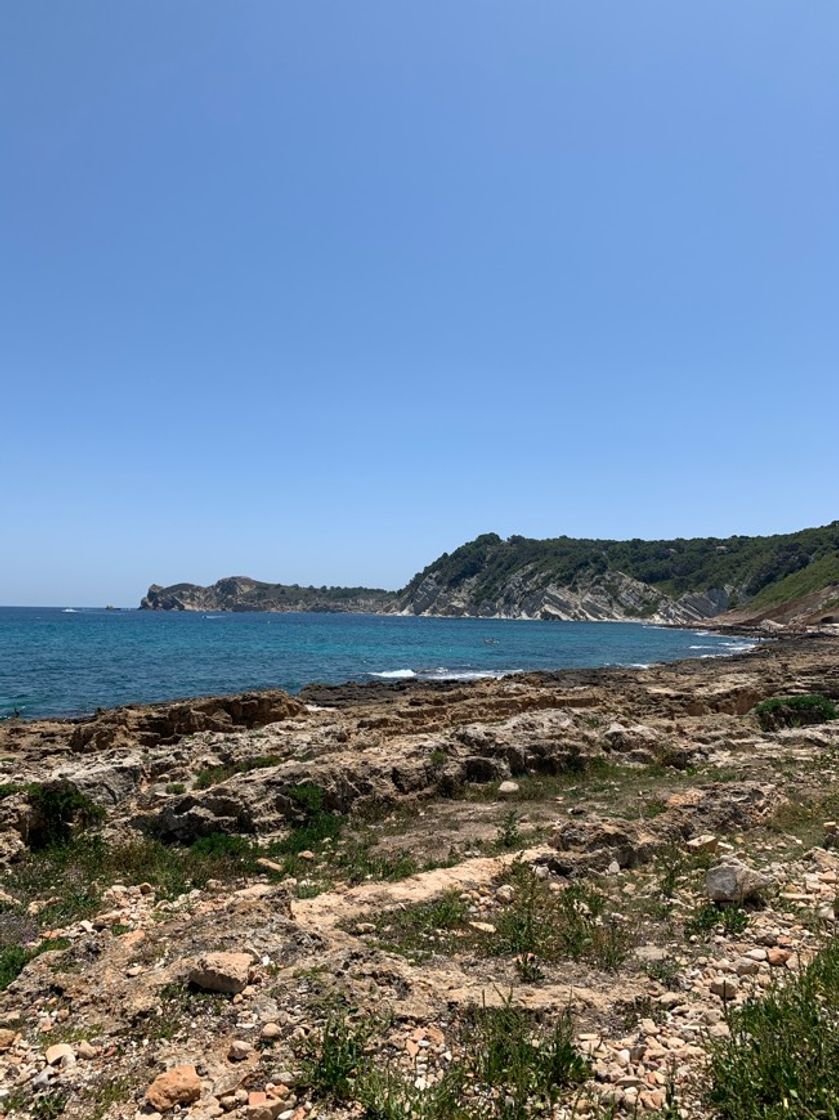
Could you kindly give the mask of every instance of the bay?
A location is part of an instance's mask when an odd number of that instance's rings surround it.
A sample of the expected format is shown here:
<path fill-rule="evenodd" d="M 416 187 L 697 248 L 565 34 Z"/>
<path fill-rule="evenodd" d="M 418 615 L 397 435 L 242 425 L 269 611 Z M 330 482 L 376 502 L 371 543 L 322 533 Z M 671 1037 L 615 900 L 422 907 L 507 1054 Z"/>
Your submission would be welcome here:
<path fill-rule="evenodd" d="M 601 623 L 303 613 L 242 613 L 212 614 L 93 609 L 0 607 L 0 716 L 57 716 L 85 714 L 101 707 L 264 688 L 298 690 L 307 683 L 407 679 L 415 677 L 471 679 L 520 671 L 608 665 L 642 666 L 689 657 L 721 656 L 751 648 L 749 639 L 633 623 Z"/>

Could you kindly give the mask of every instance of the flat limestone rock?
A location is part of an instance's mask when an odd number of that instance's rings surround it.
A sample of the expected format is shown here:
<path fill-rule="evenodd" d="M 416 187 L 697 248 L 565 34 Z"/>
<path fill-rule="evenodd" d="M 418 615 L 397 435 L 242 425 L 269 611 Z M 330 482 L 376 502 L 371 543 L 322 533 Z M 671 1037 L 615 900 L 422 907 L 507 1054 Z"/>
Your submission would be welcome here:
<path fill-rule="evenodd" d="M 189 973 L 189 982 L 204 990 L 228 994 L 240 993 L 247 985 L 253 958 L 248 953 L 210 952 L 201 956 Z"/>

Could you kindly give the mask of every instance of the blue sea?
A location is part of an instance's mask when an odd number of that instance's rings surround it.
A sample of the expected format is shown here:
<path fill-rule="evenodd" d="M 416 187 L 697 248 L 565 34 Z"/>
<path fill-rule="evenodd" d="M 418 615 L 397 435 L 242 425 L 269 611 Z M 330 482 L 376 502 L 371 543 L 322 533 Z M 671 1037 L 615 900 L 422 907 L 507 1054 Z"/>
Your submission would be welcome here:
<path fill-rule="evenodd" d="M 748 639 L 632 623 L 590 623 L 456 619 L 313 613 L 236 613 L 214 614 L 59 608 L 0 608 L 0 717 L 17 713 L 26 717 L 85 714 L 98 707 L 276 687 L 295 692 L 307 683 L 410 679 L 474 679 L 520 671 L 615 665 L 641 667 L 682 658 L 721 656 L 751 648 Z"/>

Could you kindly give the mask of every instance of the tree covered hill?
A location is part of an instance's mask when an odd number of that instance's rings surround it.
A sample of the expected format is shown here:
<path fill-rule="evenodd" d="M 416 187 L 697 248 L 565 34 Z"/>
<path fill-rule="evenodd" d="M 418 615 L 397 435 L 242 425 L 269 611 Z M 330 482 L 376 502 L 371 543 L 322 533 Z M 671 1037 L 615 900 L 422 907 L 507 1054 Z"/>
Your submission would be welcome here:
<path fill-rule="evenodd" d="M 619 619 L 640 618 L 681 623 L 699 621 L 736 610 L 744 617 L 783 617 L 786 604 L 802 602 L 802 616 L 839 608 L 839 520 L 823 527 L 764 537 L 695 538 L 652 541 L 591 540 L 560 537 L 542 540 L 513 536 L 505 540 L 493 533 L 484 534 L 433 561 L 398 592 L 363 588 L 315 587 L 263 583 L 244 577 L 228 577 L 207 588 L 192 584 L 152 585 L 140 605 L 145 609 L 186 610 L 364 611 L 368 612 L 571 619 Z"/>
<path fill-rule="evenodd" d="M 627 577 L 655 592 L 635 614 L 655 614 L 656 603 L 717 590 L 725 590 L 724 609 L 749 606 L 755 609 L 811 593 L 839 581 L 839 520 L 825 526 L 788 534 L 760 537 L 698 538 L 649 541 L 635 539 L 624 541 L 579 539 L 563 537 L 542 540 L 513 536 L 504 541 L 494 533 L 485 534 L 434 561 L 411 580 L 400 597 L 408 605 L 431 583 L 442 593 L 465 592 L 474 613 L 483 613 L 485 608 L 499 603 L 511 587 L 526 586 L 528 592 L 553 587 L 573 590 L 598 585 L 606 587 L 618 577 Z"/>

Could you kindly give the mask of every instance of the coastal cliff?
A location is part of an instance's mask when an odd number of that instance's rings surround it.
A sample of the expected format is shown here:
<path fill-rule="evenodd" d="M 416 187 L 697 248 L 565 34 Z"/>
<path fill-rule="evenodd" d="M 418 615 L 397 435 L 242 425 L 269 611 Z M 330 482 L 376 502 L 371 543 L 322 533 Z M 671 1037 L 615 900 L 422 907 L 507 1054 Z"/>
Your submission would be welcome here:
<path fill-rule="evenodd" d="M 213 611 L 323 611 L 593 621 L 645 620 L 649 622 L 692 625 L 711 619 L 732 622 L 822 623 L 839 619 L 839 524 L 839 520 L 825 527 L 777 536 L 614 541 L 562 537 L 544 540 L 484 534 L 432 562 L 398 592 L 367 588 L 311 587 L 264 583 L 243 577 L 230 577 L 208 587 L 185 583 L 164 587 L 152 585 L 141 603 L 141 609 Z"/>
<path fill-rule="evenodd" d="M 731 597 L 730 589 L 723 588 L 671 598 L 652 587 L 619 571 L 601 575 L 585 575 L 569 584 L 545 580 L 539 571 L 529 566 L 512 575 L 493 596 L 480 595 L 480 575 L 472 576 L 453 585 L 442 580 L 437 573 L 431 572 L 400 598 L 402 613 L 422 615 L 468 616 L 569 621 L 604 621 L 645 619 L 651 621 L 683 624 L 703 621 L 719 614 L 728 607 Z"/>

